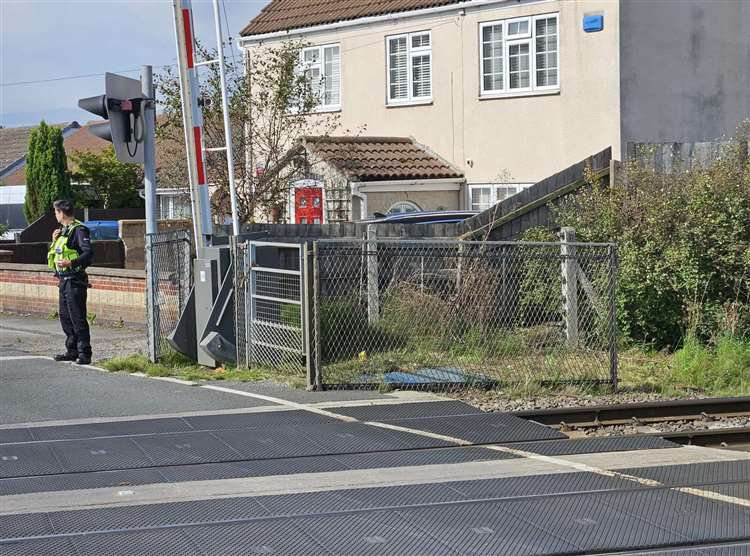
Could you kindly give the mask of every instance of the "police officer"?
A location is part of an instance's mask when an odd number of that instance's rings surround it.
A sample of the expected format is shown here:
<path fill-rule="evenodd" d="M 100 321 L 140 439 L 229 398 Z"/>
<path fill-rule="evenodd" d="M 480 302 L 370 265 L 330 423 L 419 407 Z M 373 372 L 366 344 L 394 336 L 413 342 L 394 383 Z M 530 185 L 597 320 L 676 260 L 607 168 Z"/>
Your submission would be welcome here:
<path fill-rule="evenodd" d="M 55 356 L 55 361 L 74 361 L 79 364 L 90 364 L 92 354 L 86 304 L 87 300 L 88 278 L 85 270 L 93 260 L 89 229 L 74 217 L 74 204 L 68 200 L 58 200 L 53 203 L 56 218 L 61 227 L 54 231 L 52 237 L 52 245 L 48 254 L 48 264 L 59 280 L 59 316 L 63 330 L 66 335 L 66 352 Z"/>

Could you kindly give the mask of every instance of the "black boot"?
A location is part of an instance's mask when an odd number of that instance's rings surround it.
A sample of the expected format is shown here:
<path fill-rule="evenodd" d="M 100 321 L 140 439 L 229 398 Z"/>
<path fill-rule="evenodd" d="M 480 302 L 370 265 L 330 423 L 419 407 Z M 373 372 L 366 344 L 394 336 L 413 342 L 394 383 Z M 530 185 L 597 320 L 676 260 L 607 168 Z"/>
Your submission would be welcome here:
<path fill-rule="evenodd" d="M 80 354 L 77 358 L 75 362 L 80 365 L 89 365 L 91 362 L 91 355 L 86 355 Z"/>
<path fill-rule="evenodd" d="M 54 356 L 54 360 L 57 361 L 76 361 L 78 358 L 78 354 L 76 353 L 67 352 L 63 354 L 58 354 Z"/>

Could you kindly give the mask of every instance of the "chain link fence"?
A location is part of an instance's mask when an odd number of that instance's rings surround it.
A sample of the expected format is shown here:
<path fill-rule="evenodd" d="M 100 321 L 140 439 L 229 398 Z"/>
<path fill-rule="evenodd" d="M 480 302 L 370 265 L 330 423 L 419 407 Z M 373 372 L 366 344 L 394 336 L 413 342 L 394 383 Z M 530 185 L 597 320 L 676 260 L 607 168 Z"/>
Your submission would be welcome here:
<path fill-rule="evenodd" d="M 192 282 L 192 233 L 187 230 L 173 230 L 146 235 L 145 243 L 148 344 L 149 359 L 154 363 L 171 350 L 166 338 L 174 329 L 187 302 Z"/>
<path fill-rule="evenodd" d="M 319 240 L 316 245 L 311 341 L 317 384 L 327 388 L 395 386 L 400 388 L 490 386 L 514 383 L 610 383 L 616 387 L 617 369 L 615 293 L 617 269 L 616 246 L 609 244 L 571 243 L 479 242 L 387 239 L 370 238 L 363 240 Z"/>

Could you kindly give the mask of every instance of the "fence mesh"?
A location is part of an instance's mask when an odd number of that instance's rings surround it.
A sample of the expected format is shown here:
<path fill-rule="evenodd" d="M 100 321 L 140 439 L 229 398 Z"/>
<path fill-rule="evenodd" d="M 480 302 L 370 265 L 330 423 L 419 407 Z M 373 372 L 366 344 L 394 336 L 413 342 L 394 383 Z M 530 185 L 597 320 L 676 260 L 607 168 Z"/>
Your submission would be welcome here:
<path fill-rule="evenodd" d="M 145 248 L 147 284 L 147 313 L 149 358 L 153 363 L 171 350 L 166 338 L 176 327 L 180 315 L 186 304 L 192 282 L 192 236 L 189 230 L 173 230 L 146 235 Z"/>
<path fill-rule="evenodd" d="M 328 388 L 391 384 L 400 387 L 459 387 L 513 383 L 616 382 L 616 317 L 615 313 L 616 249 L 607 244 L 372 240 L 322 240 L 317 243 L 315 282 L 313 351 L 318 370 L 318 381 Z"/>

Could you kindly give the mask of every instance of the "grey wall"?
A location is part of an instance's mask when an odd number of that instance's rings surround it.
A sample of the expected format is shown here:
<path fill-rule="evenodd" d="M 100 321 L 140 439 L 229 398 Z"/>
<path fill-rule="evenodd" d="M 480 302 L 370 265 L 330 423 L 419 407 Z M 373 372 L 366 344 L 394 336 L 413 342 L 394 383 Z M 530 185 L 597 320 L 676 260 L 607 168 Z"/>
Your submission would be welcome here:
<path fill-rule="evenodd" d="M 627 142 L 685 142 L 708 141 L 731 135 L 739 121 L 750 117 L 750 0 L 620 0 L 621 127 L 623 151 Z"/>

